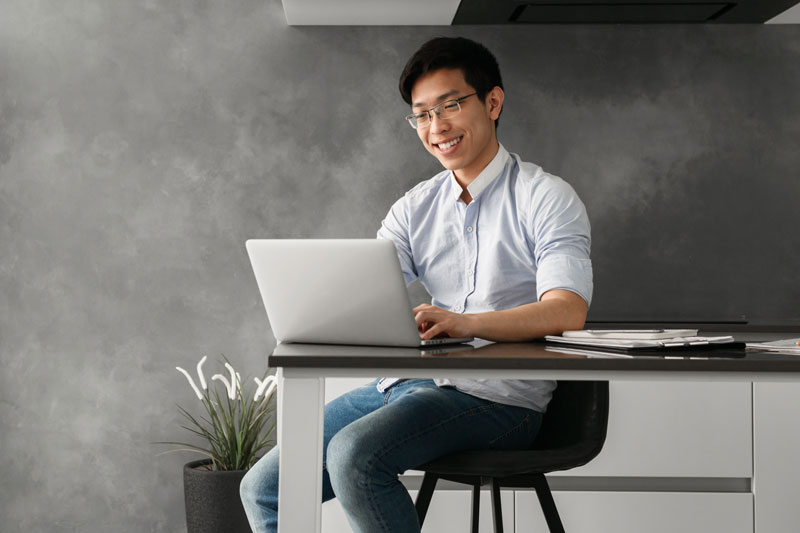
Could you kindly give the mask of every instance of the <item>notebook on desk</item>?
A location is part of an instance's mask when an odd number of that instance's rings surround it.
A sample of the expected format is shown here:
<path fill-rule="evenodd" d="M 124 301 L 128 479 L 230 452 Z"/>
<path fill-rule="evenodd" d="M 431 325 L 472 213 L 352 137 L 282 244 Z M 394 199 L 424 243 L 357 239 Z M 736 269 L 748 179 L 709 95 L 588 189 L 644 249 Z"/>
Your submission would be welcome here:
<path fill-rule="evenodd" d="M 394 243 L 380 239 L 261 239 L 247 241 L 246 246 L 273 333 L 279 343 L 306 343 L 414 347 L 469 342 L 472 338 L 440 338 L 422 341 L 416 325 Z"/>
<path fill-rule="evenodd" d="M 727 357 L 744 355 L 745 344 L 737 341 L 731 336 L 695 336 L 653 339 L 610 338 L 612 337 L 596 338 L 584 336 L 546 336 L 544 341 L 572 347 L 638 355 L 662 356 L 677 352 L 686 353 L 702 352 L 706 357 Z"/>

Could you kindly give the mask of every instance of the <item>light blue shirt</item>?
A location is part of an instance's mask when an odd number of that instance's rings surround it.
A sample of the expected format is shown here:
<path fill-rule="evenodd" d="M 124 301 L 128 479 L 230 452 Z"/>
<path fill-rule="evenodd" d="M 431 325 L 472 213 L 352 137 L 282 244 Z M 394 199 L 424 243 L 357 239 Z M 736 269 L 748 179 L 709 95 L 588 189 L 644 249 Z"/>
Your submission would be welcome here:
<path fill-rule="evenodd" d="M 511 154 L 501 145 L 496 156 L 467 188 L 472 200 L 468 206 L 460 198 L 462 190 L 451 171 L 444 171 L 411 189 L 391 207 L 376 236 L 395 242 L 406 284 L 418 279 L 432 296 L 433 305 L 458 313 L 474 313 L 507 309 L 537 301 L 548 290 L 562 289 L 574 292 L 590 304 L 593 286 L 590 253 L 590 225 L 584 206 L 571 186 L 560 178 L 544 172 L 539 166 L 521 161 L 517 154 Z M 469 394 L 500 403 L 520 406 L 544 412 L 555 387 L 554 381 L 459 379 L 436 379 L 438 385 L 449 385 Z"/>

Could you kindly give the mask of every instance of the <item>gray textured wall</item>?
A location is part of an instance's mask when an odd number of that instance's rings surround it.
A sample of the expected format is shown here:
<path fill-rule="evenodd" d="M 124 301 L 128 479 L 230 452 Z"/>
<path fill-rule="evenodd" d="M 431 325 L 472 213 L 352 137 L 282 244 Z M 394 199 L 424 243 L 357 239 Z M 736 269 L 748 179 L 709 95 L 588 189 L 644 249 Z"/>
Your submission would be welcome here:
<path fill-rule="evenodd" d="M 572 182 L 588 206 L 594 227 L 596 279 L 595 318 L 645 313 L 656 300 L 661 318 L 720 300 L 698 314 L 751 315 L 762 320 L 796 320 L 800 314 L 798 215 L 800 152 L 800 31 L 797 26 L 771 27 L 308 28 L 286 28 L 280 0 L 123 2 L 3 0 L 0 10 L 0 373 L 0 513 L 3 532 L 182 531 L 181 465 L 191 456 L 161 455 L 151 441 L 182 438 L 174 403 L 192 406 L 193 395 L 173 366 L 192 366 L 201 355 L 226 353 L 243 373 L 259 374 L 272 340 L 242 243 L 249 237 L 371 237 L 394 198 L 439 169 L 401 118 L 407 111 L 396 91 L 396 79 L 407 56 L 428 36 L 461 34 L 482 40 L 499 55 L 507 87 L 507 104 L 499 134 L 505 146 Z"/>

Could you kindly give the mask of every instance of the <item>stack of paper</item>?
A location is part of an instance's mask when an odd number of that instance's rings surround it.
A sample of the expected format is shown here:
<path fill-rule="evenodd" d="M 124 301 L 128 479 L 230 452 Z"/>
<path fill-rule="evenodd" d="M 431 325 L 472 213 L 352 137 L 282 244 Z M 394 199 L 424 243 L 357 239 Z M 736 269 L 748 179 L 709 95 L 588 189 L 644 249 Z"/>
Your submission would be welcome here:
<path fill-rule="evenodd" d="M 571 338 L 602 339 L 633 340 L 655 340 L 688 337 L 693 337 L 697 335 L 698 329 L 626 329 L 622 330 L 614 329 L 590 329 L 588 330 L 583 330 L 565 331 L 561 336 Z"/>
<path fill-rule="evenodd" d="M 800 338 L 796 338 L 794 339 L 788 339 L 758 343 L 747 343 L 746 346 L 748 350 L 752 350 L 772 352 L 780 352 L 790 354 L 795 354 L 800 355 L 800 345 L 798 345 Z"/>
<path fill-rule="evenodd" d="M 729 344 L 734 342 L 734 338 L 730 336 L 697 336 L 697 330 L 675 329 L 650 329 L 648 330 L 593 330 L 565 331 L 561 336 L 545 336 L 547 341 L 574 345 L 621 349 L 651 348 L 656 349 L 679 347 L 691 347 Z"/>

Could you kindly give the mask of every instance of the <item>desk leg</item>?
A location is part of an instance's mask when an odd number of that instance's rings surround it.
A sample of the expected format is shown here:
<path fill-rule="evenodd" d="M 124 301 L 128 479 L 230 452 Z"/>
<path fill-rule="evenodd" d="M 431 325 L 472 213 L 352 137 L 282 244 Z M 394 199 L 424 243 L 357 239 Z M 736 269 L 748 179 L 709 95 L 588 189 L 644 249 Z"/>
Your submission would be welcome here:
<path fill-rule="evenodd" d="M 282 368 L 277 369 L 278 386 L 278 443 L 280 447 L 279 478 L 279 502 L 278 533 L 320 533 L 321 527 L 322 463 L 324 378 L 296 378 L 286 375 Z"/>

